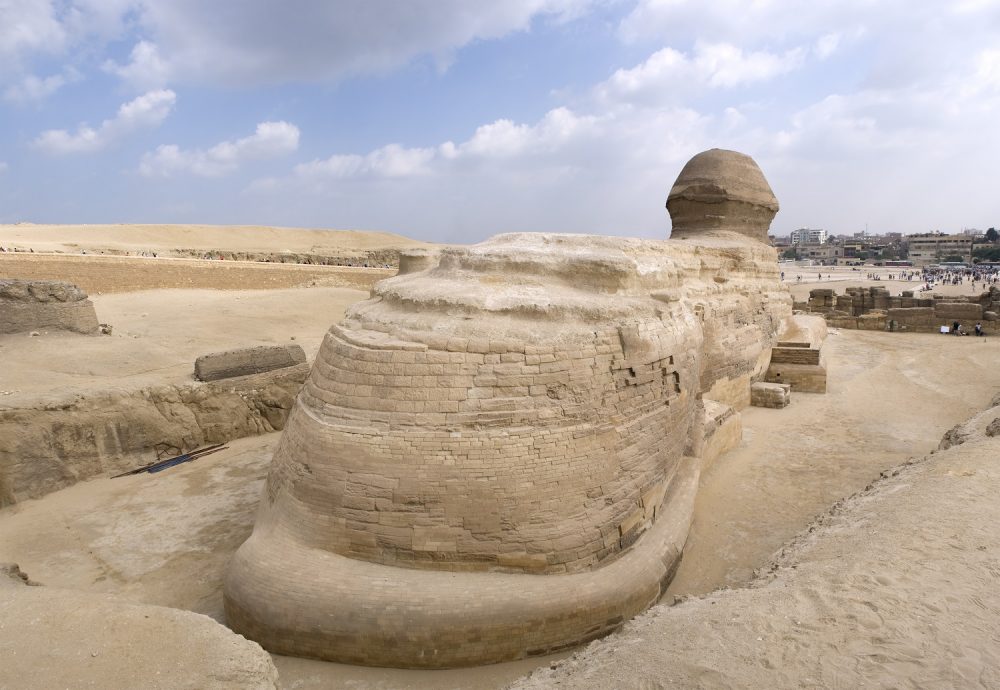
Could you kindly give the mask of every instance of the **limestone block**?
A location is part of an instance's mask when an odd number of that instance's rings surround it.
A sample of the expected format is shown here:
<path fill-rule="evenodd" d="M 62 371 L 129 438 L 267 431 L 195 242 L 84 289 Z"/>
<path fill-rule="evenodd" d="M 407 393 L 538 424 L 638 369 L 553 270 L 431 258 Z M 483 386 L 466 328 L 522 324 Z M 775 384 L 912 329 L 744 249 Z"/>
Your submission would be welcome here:
<path fill-rule="evenodd" d="M 91 335 L 98 331 L 98 322 L 93 303 L 88 298 L 87 294 L 73 284 L 56 281 L 9 280 L 0 280 L 0 334 L 10 334 L 49 329 L 69 331 Z"/>
<path fill-rule="evenodd" d="M 887 317 L 892 320 L 902 323 L 908 323 L 921 320 L 928 321 L 933 320 L 935 316 L 935 309 L 926 307 L 902 307 L 888 310 Z"/>
<path fill-rule="evenodd" d="M 765 382 L 787 384 L 794 392 L 825 393 L 827 384 L 827 367 L 823 358 L 816 364 L 776 363 L 772 361 L 765 378 Z"/>
<path fill-rule="evenodd" d="M 940 301 L 934 304 L 934 314 L 939 320 L 964 322 L 981 320 L 983 316 L 983 310 L 981 305 L 973 303 L 959 302 L 946 302 Z"/>
<path fill-rule="evenodd" d="M 299 344 L 287 344 L 286 345 L 258 346 L 202 355 L 196 359 L 194 372 L 197 379 L 203 381 L 210 381 L 262 373 L 282 368 L 295 366 L 306 362 L 306 355 Z"/>
<path fill-rule="evenodd" d="M 790 402 L 790 386 L 786 384 L 759 382 L 751 385 L 751 404 L 756 407 L 777 408 L 785 408 Z"/>
<path fill-rule="evenodd" d="M 776 347 L 772 349 L 771 364 L 797 364 L 814 365 L 819 364 L 820 356 L 820 350 L 803 347 Z"/>

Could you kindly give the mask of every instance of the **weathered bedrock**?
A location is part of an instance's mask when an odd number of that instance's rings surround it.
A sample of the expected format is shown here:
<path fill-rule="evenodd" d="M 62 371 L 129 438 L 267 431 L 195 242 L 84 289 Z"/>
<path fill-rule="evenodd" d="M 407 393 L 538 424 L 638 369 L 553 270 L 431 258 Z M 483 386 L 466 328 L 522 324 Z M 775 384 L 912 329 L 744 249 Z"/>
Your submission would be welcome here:
<path fill-rule="evenodd" d="M 549 652 L 605 634 L 656 601 L 673 575 L 687 534 L 700 470 L 720 441 L 706 442 L 706 432 L 726 423 L 725 408 L 749 405 L 751 382 L 762 379 L 781 324 L 791 313 L 791 299 L 779 283 L 775 250 L 756 239 L 774 211 L 751 214 L 740 204 L 736 231 L 716 223 L 681 240 L 655 241 L 577 235 L 507 234 L 473 246 L 402 255 L 400 275 L 376 284 L 370 299 L 356 305 L 329 331 L 276 450 L 253 534 L 234 556 L 224 585 L 228 624 L 273 652 L 374 665 L 441 667 L 489 663 Z M 745 155 L 713 151 L 695 169 L 710 178 L 713 165 L 724 174 L 733 157 L 745 168 Z M 723 174 L 710 189 L 714 210 L 727 182 Z"/>
<path fill-rule="evenodd" d="M 0 334 L 11 334 L 45 329 L 64 330 L 87 334 L 96 334 L 99 326 L 94 306 L 84 291 L 72 284 L 59 281 L 0 279 Z"/>

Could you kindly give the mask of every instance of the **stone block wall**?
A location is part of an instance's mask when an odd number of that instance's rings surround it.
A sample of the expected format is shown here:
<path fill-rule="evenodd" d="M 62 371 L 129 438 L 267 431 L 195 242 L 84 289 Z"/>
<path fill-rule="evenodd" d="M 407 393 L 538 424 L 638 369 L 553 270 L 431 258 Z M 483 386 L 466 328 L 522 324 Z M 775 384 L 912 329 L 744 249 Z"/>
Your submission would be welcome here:
<path fill-rule="evenodd" d="M 771 360 L 771 364 L 794 364 L 815 365 L 820 363 L 820 350 L 806 347 L 782 347 L 778 346 L 772 349 Z"/>
<path fill-rule="evenodd" d="M 957 321 L 970 333 L 975 322 L 980 322 L 987 333 L 1000 332 L 1000 290 L 994 287 L 976 296 L 964 297 L 915 297 L 912 291 L 903 292 L 900 296 L 890 296 L 884 287 L 848 288 L 847 294 L 838 296 L 830 289 L 812 289 L 808 303 L 796 306 L 825 316 L 829 325 L 848 329 L 924 332 L 939 332 L 942 326 L 950 327 Z"/>
<path fill-rule="evenodd" d="M 295 485 L 304 458 L 338 454 L 339 461 L 308 494 L 290 502 L 279 518 L 290 523 L 320 519 L 323 525 L 304 534 L 303 545 L 375 562 L 441 569 L 571 572 L 596 565 L 617 553 L 655 520 L 656 509 L 689 437 L 698 362 L 682 349 L 683 334 L 654 321 L 592 333 L 569 348 L 499 339 L 452 337 L 433 343 L 397 342 L 383 333 L 334 327 L 327 336 L 280 449 L 268 488 L 269 503 L 305 487 Z M 340 422 L 320 435 L 310 420 L 335 414 Z"/>

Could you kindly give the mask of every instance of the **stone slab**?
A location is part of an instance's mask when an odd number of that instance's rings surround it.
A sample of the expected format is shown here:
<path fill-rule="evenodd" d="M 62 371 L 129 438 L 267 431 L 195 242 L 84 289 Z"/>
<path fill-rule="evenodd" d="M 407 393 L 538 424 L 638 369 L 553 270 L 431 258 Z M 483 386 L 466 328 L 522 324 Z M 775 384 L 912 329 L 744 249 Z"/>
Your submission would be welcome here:
<path fill-rule="evenodd" d="M 758 382 L 751 385 L 751 405 L 757 407 L 775 408 L 779 409 L 787 406 L 790 402 L 790 388 L 789 384 L 762 382 Z"/>
<path fill-rule="evenodd" d="M 295 366 L 306 362 L 306 357 L 302 347 L 295 344 L 259 346 L 209 354 L 198 357 L 195 363 L 195 378 L 202 381 L 210 381 L 262 373 L 277 369 Z"/>

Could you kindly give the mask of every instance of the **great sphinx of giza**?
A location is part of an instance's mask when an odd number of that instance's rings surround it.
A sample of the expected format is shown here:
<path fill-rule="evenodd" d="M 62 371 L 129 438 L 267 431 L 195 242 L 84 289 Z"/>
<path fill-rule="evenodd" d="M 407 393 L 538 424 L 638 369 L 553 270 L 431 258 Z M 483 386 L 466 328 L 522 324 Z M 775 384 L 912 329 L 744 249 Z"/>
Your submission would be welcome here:
<path fill-rule="evenodd" d="M 791 313 L 791 299 L 780 283 L 775 251 L 766 240 L 778 203 L 754 160 L 742 154 L 714 149 L 695 156 L 683 169 L 666 201 L 673 223 L 672 239 L 656 241 L 564 234 L 505 234 L 476 245 L 404 254 L 398 276 L 382 281 L 328 333 L 275 451 L 254 530 L 228 567 L 224 601 L 229 626 L 275 653 L 381 666 L 442 667 L 490 663 L 550 652 L 606 634 L 655 602 L 673 576 L 688 532 L 700 470 L 709 455 L 705 432 L 719 409 L 740 409 L 749 403 L 750 384 L 762 378 L 781 324 Z"/>

